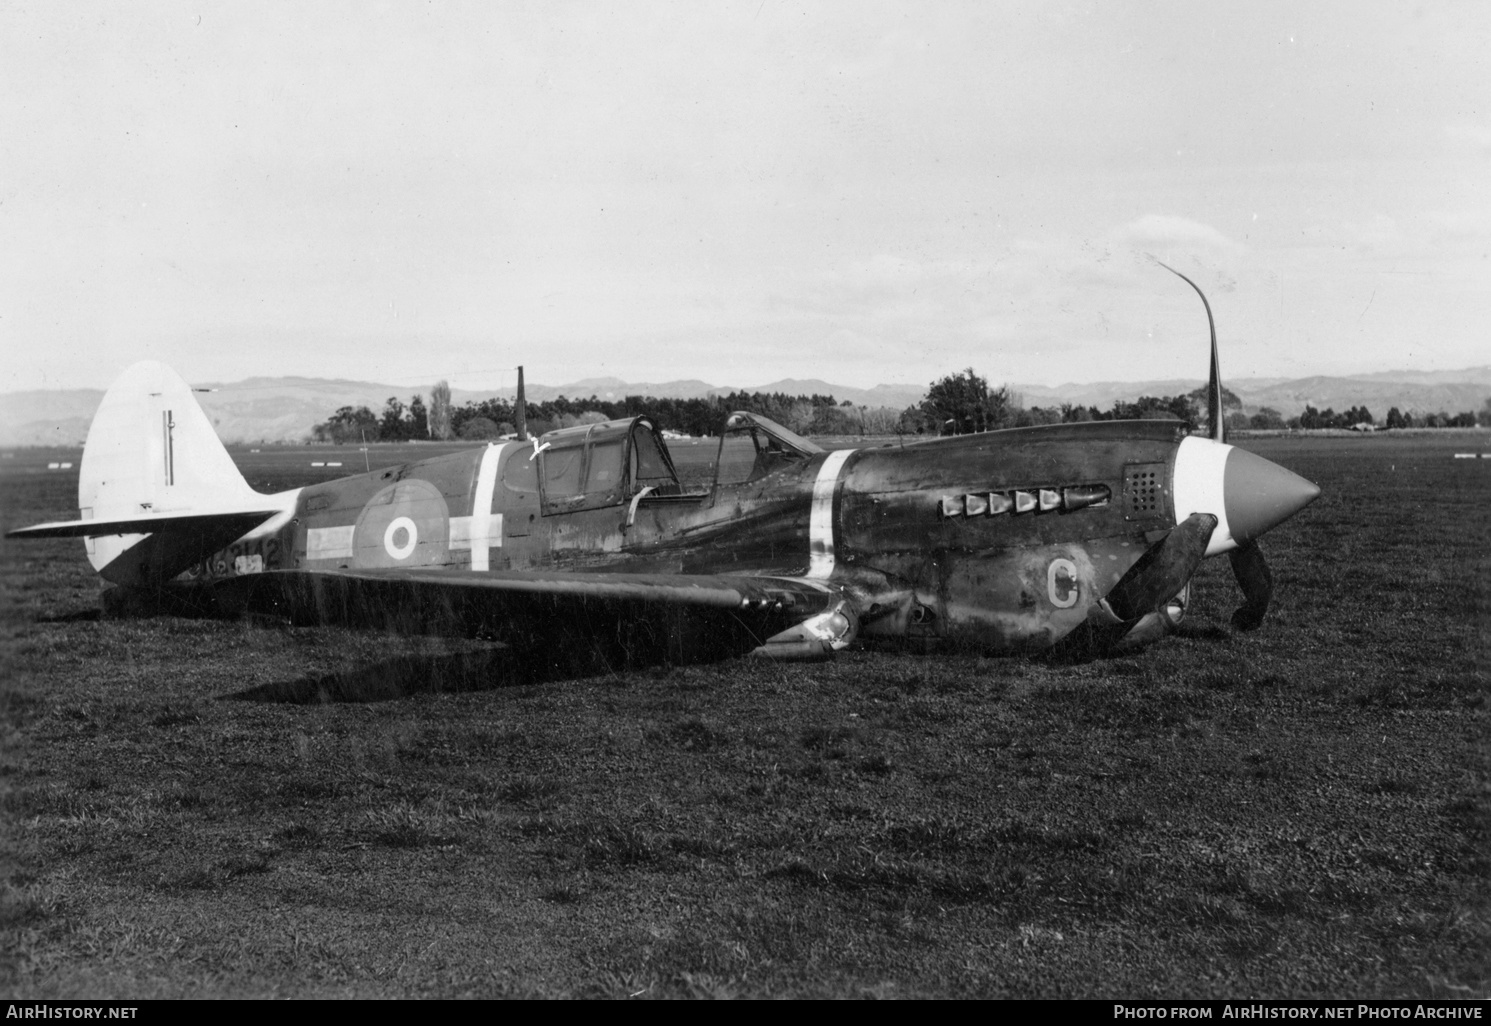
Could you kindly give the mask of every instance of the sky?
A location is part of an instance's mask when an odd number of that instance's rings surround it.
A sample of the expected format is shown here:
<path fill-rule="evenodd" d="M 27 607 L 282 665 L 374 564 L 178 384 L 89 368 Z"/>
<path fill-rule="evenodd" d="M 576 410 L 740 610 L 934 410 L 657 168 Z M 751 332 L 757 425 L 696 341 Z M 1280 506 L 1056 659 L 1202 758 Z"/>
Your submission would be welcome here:
<path fill-rule="evenodd" d="M 845 384 L 925 383 L 969 366 L 992 382 L 1043 384 L 1206 376 L 1206 318 L 1194 293 L 1153 261 L 1181 269 L 1208 293 L 1218 322 L 1224 378 L 1452 369 L 1491 363 L 1491 4 L 1394 2 L 846 3 L 230 3 L 29 4 L 0 0 L 0 390 L 101 387 L 138 359 L 162 359 L 194 383 L 287 375 L 510 389 L 519 363 L 530 381 L 557 384 L 606 375 L 641 383 L 693 378 L 742 388 L 791 377 Z"/>

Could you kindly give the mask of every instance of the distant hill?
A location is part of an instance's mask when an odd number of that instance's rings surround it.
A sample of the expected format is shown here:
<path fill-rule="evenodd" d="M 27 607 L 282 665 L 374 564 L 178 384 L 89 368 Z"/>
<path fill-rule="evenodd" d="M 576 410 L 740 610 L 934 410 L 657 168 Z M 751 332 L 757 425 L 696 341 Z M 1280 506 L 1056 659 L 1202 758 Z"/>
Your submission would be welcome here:
<path fill-rule="evenodd" d="M 221 438 L 228 442 L 298 441 L 341 406 L 366 406 L 379 413 L 391 396 L 405 402 L 420 389 L 355 380 L 294 377 L 268 378 L 256 377 L 233 383 L 204 383 L 196 396 Z M 880 385 L 868 390 L 816 381 L 780 381 L 767 385 L 742 388 L 717 386 L 694 380 L 653 383 L 629 383 L 617 378 L 590 378 L 557 386 L 529 383 L 525 391 L 532 402 L 546 402 L 562 395 L 578 400 L 595 396 L 616 401 L 630 395 L 678 398 L 700 398 L 739 391 L 826 394 L 861 405 L 903 407 L 919 402 L 926 388 L 912 385 Z M 85 440 L 88 426 L 104 392 L 100 390 L 35 390 L 0 395 L 0 445 L 79 445 Z M 457 406 L 494 397 L 512 398 L 511 392 L 452 389 L 452 400 Z"/>
<path fill-rule="evenodd" d="M 1022 397 L 1025 406 L 1058 406 L 1064 403 L 1108 409 L 1118 400 L 1132 401 L 1143 395 L 1166 396 L 1186 393 L 1204 385 L 1205 381 L 1186 379 L 1171 379 L 1145 382 L 1099 382 L 1082 384 L 1070 383 L 1054 386 L 1011 384 L 1010 387 Z M 1237 385 L 1229 380 L 1228 387 L 1237 392 Z"/>
<path fill-rule="evenodd" d="M 1302 412 L 1306 404 L 1321 410 L 1332 408 L 1339 412 L 1357 405 L 1365 406 L 1378 420 L 1385 419 L 1388 409 L 1395 406 L 1402 411 L 1420 413 L 1478 411 L 1491 393 L 1491 381 L 1428 382 L 1394 379 L 1379 375 L 1358 377 L 1312 377 L 1282 382 L 1259 388 L 1247 388 L 1245 382 L 1230 386 L 1249 407 L 1270 406 L 1287 416 Z"/>
<path fill-rule="evenodd" d="M 1306 406 L 1340 411 L 1362 405 L 1381 421 L 1394 405 L 1404 412 L 1420 413 L 1477 411 L 1491 394 L 1491 368 L 1476 368 L 1465 371 L 1422 374 L 1409 371 L 1346 377 L 1319 376 L 1296 379 L 1268 378 L 1227 379 L 1225 385 L 1243 401 L 1245 413 L 1267 406 L 1287 417 L 1302 413 Z M 1014 385 L 1028 406 L 1049 406 L 1069 403 L 1106 409 L 1118 400 L 1132 401 L 1141 395 L 1162 396 L 1188 393 L 1206 384 L 1203 378 L 1136 382 L 1104 382 L 1050 387 Z"/>
<path fill-rule="evenodd" d="M 1429 385 L 1491 385 L 1491 364 L 1462 370 L 1429 372 L 1397 371 L 1350 375 L 1351 380 L 1366 381 L 1382 381 Z"/>
<path fill-rule="evenodd" d="M 919 402 L 926 392 L 926 385 L 881 385 L 867 390 L 829 383 L 819 379 L 784 379 L 758 386 L 717 386 L 695 379 L 656 383 L 629 383 L 617 378 L 590 378 L 559 386 L 525 385 L 526 395 L 534 402 L 549 401 L 561 395 L 571 398 L 587 398 L 593 395 L 603 399 L 618 400 L 633 395 L 685 399 L 727 395 L 736 392 L 781 393 L 794 396 L 830 395 L 840 402 L 848 401 L 856 405 L 904 407 Z M 453 390 L 453 400 L 459 405 L 469 397 L 478 401 L 496 393 L 469 393 Z"/>
<path fill-rule="evenodd" d="M 1249 413 L 1268 405 L 1287 417 L 1302 412 L 1306 405 L 1339 411 L 1363 404 L 1381 421 L 1392 405 L 1410 413 L 1478 411 L 1491 393 L 1491 365 L 1452 372 L 1389 372 L 1349 376 L 1229 379 L 1227 383 Z M 378 412 L 392 395 L 407 403 L 416 388 L 352 380 L 294 377 L 260 378 L 205 386 L 198 398 L 221 437 L 228 442 L 299 441 L 340 406 L 366 406 Z M 724 387 L 693 379 L 658 383 L 630 383 L 615 377 L 597 377 L 557 386 L 529 384 L 526 394 L 537 403 L 558 397 L 619 399 L 632 394 L 674 398 L 699 398 L 738 391 L 832 396 L 859 406 L 905 408 L 922 400 L 926 386 L 881 384 L 867 390 L 837 385 L 818 379 L 782 379 L 758 386 Z M 31 390 L 0 395 L 0 445 L 81 445 L 103 392 L 86 390 Z M 1189 392 L 1205 384 L 1201 379 L 1170 379 L 1140 382 L 1069 383 L 1054 387 L 1013 384 L 1028 406 L 1058 406 L 1064 403 L 1109 408 L 1116 401 Z M 509 393 L 455 389 L 451 398 L 458 405 Z"/>
<path fill-rule="evenodd" d="M 548 401 L 562 394 L 570 398 L 587 398 L 593 395 L 602 399 L 619 400 L 629 395 L 645 395 L 682 399 L 707 397 L 720 391 L 717 387 L 696 379 L 681 380 L 659 383 L 629 383 L 616 377 L 586 378 L 562 386 L 548 386 L 536 384 L 525 385 L 526 394 L 534 401 Z M 458 404 L 464 400 L 457 399 Z"/>

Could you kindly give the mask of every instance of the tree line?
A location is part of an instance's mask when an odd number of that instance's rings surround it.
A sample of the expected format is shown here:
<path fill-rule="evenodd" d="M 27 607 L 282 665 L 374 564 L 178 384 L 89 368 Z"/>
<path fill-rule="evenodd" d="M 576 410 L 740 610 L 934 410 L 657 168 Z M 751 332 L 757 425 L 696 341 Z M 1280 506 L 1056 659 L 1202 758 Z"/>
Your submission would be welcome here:
<path fill-rule="evenodd" d="M 1106 410 L 1096 406 L 1065 403 L 1049 407 L 1025 406 L 1021 395 L 1006 385 L 994 388 L 971 368 L 931 383 L 926 397 L 918 406 L 907 410 L 904 418 L 917 433 L 960 434 L 1011 427 L 1108 420 L 1165 419 L 1180 421 L 1193 430 L 1205 423 L 1205 392 L 1204 388 L 1183 396 L 1143 396 L 1133 401 L 1119 400 Z M 1241 406 L 1241 400 L 1224 388 L 1224 409 Z"/>
<path fill-rule="evenodd" d="M 647 414 L 660 428 L 702 438 L 718 431 L 729 412 L 741 410 L 768 417 L 797 433 L 807 435 L 946 435 L 1034 425 L 1110 420 L 1169 419 L 1181 422 L 1190 430 L 1208 430 L 1206 389 L 1175 396 L 1143 396 L 1134 401 L 1118 400 L 1109 408 L 1068 403 L 1026 407 L 1021 396 L 1007 385 L 994 388 L 971 368 L 930 383 L 925 400 L 906 408 L 856 406 L 828 395 L 797 395 L 738 391 L 723 395 L 684 399 L 634 395 L 618 400 L 560 397 L 527 404 L 527 428 L 535 437 L 552 429 Z M 406 403 L 390 396 L 380 414 L 365 406 L 343 406 L 312 430 L 312 437 L 319 442 L 402 441 L 425 438 L 487 440 L 514 433 L 514 404 L 499 397 L 452 406 L 449 385 L 442 381 L 432 388 L 429 407 L 419 394 Z M 1278 411 L 1266 406 L 1251 415 L 1243 413 L 1241 399 L 1223 387 L 1222 411 L 1230 430 L 1349 428 L 1357 424 L 1376 424 L 1368 408 L 1359 405 L 1339 413 L 1307 406 L 1303 414 L 1285 419 Z M 1383 426 L 1390 428 L 1491 426 L 1491 400 L 1478 412 L 1415 414 L 1392 407 Z"/>
<path fill-rule="evenodd" d="M 908 420 L 915 414 L 917 431 L 950 434 L 957 434 L 1008 427 L 1101 420 L 1172 419 L 1184 423 L 1191 430 L 1209 429 L 1205 387 L 1180 396 L 1145 396 L 1131 402 L 1119 399 L 1108 409 L 1063 403 L 1058 406 L 1025 408 L 1019 395 L 1006 385 L 994 389 L 970 368 L 931 383 L 926 400 L 905 415 Z M 1338 413 L 1329 407 L 1324 412 L 1308 405 L 1300 415 L 1288 418 L 1267 405 L 1251 415 L 1243 412 L 1240 398 L 1224 387 L 1222 391 L 1222 411 L 1228 430 L 1242 430 L 1350 428 L 1358 424 L 1397 428 L 1491 427 L 1491 396 L 1479 412 L 1414 414 L 1392 407 L 1380 426 L 1364 404 Z"/>
<path fill-rule="evenodd" d="M 403 441 L 430 437 L 430 417 L 422 396 L 414 395 L 407 406 L 396 397 L 389 397 L 380 417 L 367 406 L 342 406 L 325 421 L 313 426 L 312 439 L 318 442 L 333 442 L 338 444 L 381 441 Z"/>
<path fill-rule="evenodd" d="M 1443 411 L 1427 414 L 1404 413 L 1393 407 L 1388 412 L 1385 425 L 1388 429 L 1418 427 L 1416 428 L 1491 427 L 1491 397 L 1488 397 L 1481 410 L 1477 412 L 1463 411 L 1457 414 L 1451 415 Z"/>
<path fill-rule="evenodd" d="M 1404 412 L 1395 406 L 1390 408 L 1384 421 L 1379 424 L 1366 406 L 1355 406 L 1343 412 L 1337 412 L 1330 408 L 1321 411 L 1308 404 L 1303 413 L 1274 426 L 1308 430 L 1333 428 L 1348 429 L 1360 424 L 1388 429 L 1425 428 L 1491 427 L 1491 397 L 1479 412 L 1465 411 L 1453 415 L 1444 411 L 1429 413 Z"/>
<path fill-rule="evenodd" d="M 800 434 L 895 434 L 906 411 L 885 407 L 858 407 L 829 395 L 797 395 L 738 391 L 723 395 L 685 399 L 632 395 L 619 400 L 558 396 L 551 400 L 526 403 L 526 426 L 535 437 L 552 429 L 647 414 L 660 429 L 696 436 L 717 434 L 729 412 L 742 410 L 765 416 Z M 516 420 L 513 402 L 500 397 L 451 405 L 448 385 L 441 381 L 432 392 L 429 408 L 420 395 L 413 396 L 407 405 L 397 397 L 389 397 L 380 415 L 366 406 L 343 406 L 311 430 L 313 439 L 320 442 L 400 441 L 423 438 L 485 440 L 514 433 Z"/>

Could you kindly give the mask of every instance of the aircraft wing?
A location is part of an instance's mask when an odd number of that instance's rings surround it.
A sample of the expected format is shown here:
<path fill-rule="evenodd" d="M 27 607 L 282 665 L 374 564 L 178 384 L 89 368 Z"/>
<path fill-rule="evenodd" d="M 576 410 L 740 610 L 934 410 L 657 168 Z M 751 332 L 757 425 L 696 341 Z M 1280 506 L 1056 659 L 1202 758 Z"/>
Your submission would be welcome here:
<path fill-rule="evenodd" d="M 487 571 L 393 568 L 271 571 L 241 576 L 222 583 L 229 604 L 250 611 L 282 614 L 304 622 L 334 623 L 407 633 L 454 632 L 493 637 L 528 651 L 559 657 L 581 651 L 599 654 L 614 665 L 725 658 L 765 648 L 761 654 L 792 658 L 818 658 L 849 643 L 859 625 L 840 588 L 802 577 L 525 571 Z"/>

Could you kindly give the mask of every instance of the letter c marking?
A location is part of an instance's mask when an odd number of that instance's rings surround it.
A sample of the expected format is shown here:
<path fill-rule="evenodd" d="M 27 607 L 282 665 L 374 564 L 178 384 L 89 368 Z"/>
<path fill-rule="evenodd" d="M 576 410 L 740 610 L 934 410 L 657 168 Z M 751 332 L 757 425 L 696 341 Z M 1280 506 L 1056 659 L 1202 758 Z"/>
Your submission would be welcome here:
<path fill-rule="evenodd" d="M 1079 591 L 1076 566 L 1069 560 L 1064 558 L 1054 559 L 1048 568 L 1048 597 L 1054 606 L 1061 609 L 1069 608 L 1075 605 L 1078 599 Z M 1065 596 L 1059 595 L 1058 584 L 1059 578 L 1064 576 Z"/>

